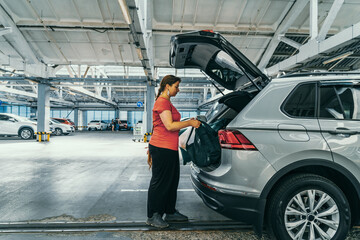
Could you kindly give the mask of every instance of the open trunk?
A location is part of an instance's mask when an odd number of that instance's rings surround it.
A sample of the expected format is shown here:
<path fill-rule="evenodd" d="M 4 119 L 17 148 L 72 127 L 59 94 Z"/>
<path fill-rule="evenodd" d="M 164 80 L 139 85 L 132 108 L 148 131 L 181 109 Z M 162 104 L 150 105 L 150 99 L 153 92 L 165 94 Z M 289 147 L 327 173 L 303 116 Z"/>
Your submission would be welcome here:
<path fill-rule="evenodd" d="M 209 135 L 217 135 L 218 131 L 225 128 L 242 110 L 256 95 L 258 92 L 252 93 L 245 91 L 237 91 L 228 94 L 219 99 L 208 112 L 206 115 L 206 123 L 211 129 L 199 131 L 189 127 L 189 128 L 182 133 L 179 138 L 181 157 L 184 165 L 189 162 L 192 162 L 199 167 L 206 171 L 211 171 L 218 167 L 221 163 L 221 152 L 217 151 L 217 149 L 221 149 L 220 144 L 218 139 L 215 140 L 212 136 L 204 136 L 200 137 L 196 134 L 200 134 L 204 135 L 204 131 Z"/>
<path fill-rule="evenodd" d="M 234 91 L 220 98 L 213 106 L 206 115 L 206 123 L 212 128 L 207 131 L 189 128 L 180 135 L 179 143 L 184 163 L 191 161 L 196 162 L 204 168 L 217 166 L 220 162 L 221 149 L 219 141 L 216 137 L 219 130 L 224 129 L 251 100 L 254 96 L 264 88 L 270 80 L 258 68 L 227 40 L 219 34 L 211 31 L 198 31 L 175 35 L 171 39 L 171 46 L 169 58 L 170 65 L 178 69 L 189 68 L 197 68 L 201 70 L 212 79 L 226 89 Z M 208 150 L 208 154 L 203 152 Z M 212 158 L 212 161 L 206 158 Z M 197 161 L 201 159 L 204 161 Z M 201 134 L 201 136 L 195 134 Z"/>

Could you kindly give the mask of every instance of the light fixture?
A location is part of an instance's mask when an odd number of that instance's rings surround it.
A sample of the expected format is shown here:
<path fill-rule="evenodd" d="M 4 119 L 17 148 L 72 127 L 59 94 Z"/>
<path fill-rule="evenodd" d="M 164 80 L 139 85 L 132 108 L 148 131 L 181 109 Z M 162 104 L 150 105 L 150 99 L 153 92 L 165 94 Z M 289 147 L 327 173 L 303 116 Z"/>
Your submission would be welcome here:
<path fill-rule="evenodd" d="M 128 7 L 125 0 L 118 0 L 122 13 L 127 24 L 131 24 L 132 20 L 131 22 L 131 19 Z"/>
<path fill-rule="evenodd" d="M 136 50 L 139 60 L 143 60 L 143 58 L 142 53 L 140 48 L 136 48 Z"/>
<path fill-rule="evenodd" d="M 332 58 L 325 61 L 323 61 L 324 66 L 325 65 L 332 62 L 342 59 L 343 59 L 353 54 L 354 52 L 352 51 L 347 52 L 345 53 Z"/>

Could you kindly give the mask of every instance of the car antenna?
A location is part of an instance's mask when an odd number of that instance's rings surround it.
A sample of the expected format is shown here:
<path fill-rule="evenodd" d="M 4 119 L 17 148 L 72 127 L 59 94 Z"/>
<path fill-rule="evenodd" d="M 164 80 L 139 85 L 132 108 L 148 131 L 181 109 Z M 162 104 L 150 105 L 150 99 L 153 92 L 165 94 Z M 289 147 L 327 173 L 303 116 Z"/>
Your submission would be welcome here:
<path fill-rule="evenodd" d="M 218 86 L 216 86 L 216 85 L 212 80 L 211 82 L 211 77 L 210 77 L 202 70 L 200 70 L 207 78 L 214 86 L 224 97 L 226 95 L 220 90 Z"/>

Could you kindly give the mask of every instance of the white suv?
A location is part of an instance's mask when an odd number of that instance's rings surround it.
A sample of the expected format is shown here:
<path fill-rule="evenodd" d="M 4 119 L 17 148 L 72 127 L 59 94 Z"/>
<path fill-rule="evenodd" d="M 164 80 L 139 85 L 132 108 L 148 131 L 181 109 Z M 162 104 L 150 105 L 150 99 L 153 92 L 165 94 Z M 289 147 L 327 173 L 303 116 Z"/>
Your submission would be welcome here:
<path fill-rule="evenodd" d="M 99 120 L 93 120 L 88 123 L 88 129 L 89 131 L 93 129 L 96 130 L 106 130 L 107 128 L 107 123 L 105 121 Z"/>
<path fill-rule="evenodd" d="M 11 136 L 19 136 L 23 139 L 27 140 L 29 139 L 33 139 L 34 135 L 34 132 L 38 131 L 37 130 L 37 124 L 27 118 L 23 117 L 13 114 L 4 113 L 0 113 L 0 135 Z"/>

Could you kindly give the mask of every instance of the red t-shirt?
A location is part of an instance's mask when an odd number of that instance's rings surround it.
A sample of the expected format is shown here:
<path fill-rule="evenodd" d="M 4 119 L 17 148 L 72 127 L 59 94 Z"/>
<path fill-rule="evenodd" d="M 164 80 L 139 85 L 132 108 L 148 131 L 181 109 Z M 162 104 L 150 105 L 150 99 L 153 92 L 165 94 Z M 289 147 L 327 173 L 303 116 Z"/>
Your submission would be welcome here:
<path fill-rule="evenodd" d="M 172 117 L 173 121 L 180 121 L 181 116 L 180 114 L 170 101 L 160 96 L 155 102 L 153 109 L 153 133 L 150 140 L 149 144 L 157 147 L 169 149 L 173 150 L 178 151 L 178 145 L 179 131 L 168 131 L 161 120 L 160 115 L 164 110 L 168 110 L 172 113 Z"/>

